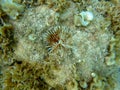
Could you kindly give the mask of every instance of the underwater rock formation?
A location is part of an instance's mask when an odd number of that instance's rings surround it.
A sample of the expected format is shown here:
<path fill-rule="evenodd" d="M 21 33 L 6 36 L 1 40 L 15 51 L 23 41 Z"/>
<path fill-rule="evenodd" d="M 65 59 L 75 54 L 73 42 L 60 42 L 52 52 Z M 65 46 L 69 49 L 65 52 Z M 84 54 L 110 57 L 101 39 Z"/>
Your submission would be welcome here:
<path fill-rule="evenodd" d="M 11 12 L 15 10 L 19 12 L 22 16 L 14 15 L 16 19 L 11 18 L 11 14 L 5 11 L 10 8 L 6 5 L 6 9 L 4 7 L 5 2 L 3 3 L 4 0 L 0 0 L 2 2 L 0 8 L 0 54 L 1 55 L 0 60 L 0 90 L 12 90 L 10 89 L 18 90 L 119 90 L 120 78 L 119 73 L 120 75 L 120 70 L 119 39 L 120 41 L 119 35 L 120 27 L 119 29 L 120 24 L 118 19 L 120 19 L 119 14 L 119 1 L 108 1 L 100 0 L 102 1 L 92 0 L 93 1 L 85 0 L 35 0 L 37 1 L 32 0 L 26 1 L 28 0 L 9 0 L 12 2 L 9 4 L 15 6 L 15 7 Z M 82 16 L 83 20 L 88 21 L 88 24 L 82 25 L 76 25 L 75 21 L 78 20 L 79 23 L 79 18 L 74 17 L 84 11 L 85 12 L 90 11 L 91 15 L 95 15 L 93 20 L 93 16 L 89 16 L 92 18 Z M 23 8 L 19 10 L 19 4 Z M 14 4 L 18 3 L 18 7 Z M 4 1 L 10 1 L 6 0 Z"/>

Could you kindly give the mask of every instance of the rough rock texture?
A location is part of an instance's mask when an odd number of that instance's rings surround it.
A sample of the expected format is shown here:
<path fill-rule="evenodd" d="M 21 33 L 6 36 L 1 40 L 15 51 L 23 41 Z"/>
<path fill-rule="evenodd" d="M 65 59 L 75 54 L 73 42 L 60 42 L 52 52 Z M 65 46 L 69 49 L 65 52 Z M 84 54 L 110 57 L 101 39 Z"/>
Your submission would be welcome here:
<path fill-rule="evenodd" d="M 23 1 L 27 8 L 22 16 L 18 20 L 13 20 L 9 19 L 9 23 L 13 26 L 14 32 L 14 46 L 11 48 L 13 49 L 11 57 L 8 57 L 8 63 L 4 63 L 5 69 L 1 70 L 2 79 L 3 85 L 2 89 L 7 90 L 11 89 L 26 90 L 85 90 L 119 90 L 120 76 L 119 77 L 120 70 L 119 72 L 120 59 L 118 54 L 119 52 L 118 40 L 120 39 L 117 35 L 119 34 L 119 26 L 119 22 L 115 20 L 118 18 L 119 20 L 119 13 L 114 12 L 110 14 L 110 11 L 107 12 L 107 10 L 113 10 L 113 9 L 117 10 L 119 8 L 113 2 L 99 1 L 89 1 L 69 0 L 71 1 L 63 0 L 52 0 L 54 1 L 49 0 L 43 1 L 45 0 L 40 0 L 38 5 L 34 7 L 35 3 L 31 1 L 32 2 Z M 81 26 L 77 27 L 74 23 L 74 16 L 83 11 L 91 11 L 94 16 L 93 22 L 92 20 L 89 25 L 85 27 Z M 118 32 L 114 32 L 117 28 L 114 26 L 118 26 L 117 30 Z M 31 8 L 28 8 L 28 5 L 31 5 Z M 3 57 L 0 61 L 4 61 Z M 69 6 L 64 6 L 67 4 Z M 117 54 L 114 53 L 117 51 Z M 1 31 L 3 30 L 1 27 Z"/>

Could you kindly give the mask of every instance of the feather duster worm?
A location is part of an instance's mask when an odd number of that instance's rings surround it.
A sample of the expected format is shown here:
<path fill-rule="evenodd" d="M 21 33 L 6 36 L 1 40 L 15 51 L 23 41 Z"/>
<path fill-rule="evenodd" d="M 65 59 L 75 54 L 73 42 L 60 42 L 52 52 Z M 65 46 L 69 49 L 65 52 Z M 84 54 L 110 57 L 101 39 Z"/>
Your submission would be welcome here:
<path fill-rule="evenodd" d="M 71 38 L 72 34 L 70 30 L 67 29 L 69 28 L 62 26 L 64 27 L 59 27 L 61 26 L 53 28 L 52 28 L 45 33 L 44 36 L 44 41 L 46 44 L 46 48 L 48 52 L 53 52 L 58 51 L 62 49 L 67 50 L 65 49 L 70 49 L 72 44 Z"/>

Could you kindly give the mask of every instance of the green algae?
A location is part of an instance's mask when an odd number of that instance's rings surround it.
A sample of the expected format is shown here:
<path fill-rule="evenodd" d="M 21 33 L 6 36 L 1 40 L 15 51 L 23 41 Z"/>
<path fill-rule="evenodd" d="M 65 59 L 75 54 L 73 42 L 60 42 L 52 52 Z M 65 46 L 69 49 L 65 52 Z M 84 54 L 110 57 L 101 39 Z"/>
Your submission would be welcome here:
<path fill-rule="evenodd" d="M 15 2 L 12 1 L 14 0 L 1 0 L 0 3 L 2 4 L 0 4 L 3 10 L 6 14 L 10 16 L 10 18 L 14 19 L 18 19 L 17 18 L 19 14 L 20 13 L 24 11 L 24 6 L 19 4 Z"/>

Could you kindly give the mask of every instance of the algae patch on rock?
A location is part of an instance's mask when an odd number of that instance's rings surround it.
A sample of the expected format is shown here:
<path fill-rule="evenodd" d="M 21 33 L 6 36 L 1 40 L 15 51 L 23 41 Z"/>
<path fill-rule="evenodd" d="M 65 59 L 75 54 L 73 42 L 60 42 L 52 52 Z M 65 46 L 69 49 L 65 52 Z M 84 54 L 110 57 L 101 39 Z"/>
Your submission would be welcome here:
<path fill-rule="evenodd" d="M 10 18 L 15 19 L 17 19 L 18 15 L 24 11 L 24 6 L 17 3 L 12 0 L 1 0 L 0 3 L 1 6 L 4 12 L 8 13 L 6 14 L 10 16 Z"/>
<path fill-rule="evenodd" d="M 51 0 L 23 1 L 19 2 L 18 7 L 26 6 L 25 11 L 21 17 L 16 19 L 6 18 L 4 17 L 10 16 L 11 18 L 11 14 L 7 13 L 4 7 L 5 2 L 8 1 L 16 7 L 17 2 L 10 0 L 1 0 L 2 4 L 1 3 L 2 11 L 8 15 L 0 17 L 1 24 L 0 33 L 0 55 L 4 56 L 5 54 L 8 58 L 0 58 L 1 62 L 0 63 L 0 70 L 1 74 L 0 85 L 1 83 L 0 89 L 9 90 L 13 89 L 18 90 L 79 90 L 110 90 L 119 89 L 120 80 L 119 71 L 120 66 L 119 49 L 119 20 L 118 22 L 119 16 L 119 12 L 115 12 L 119 9 L 119 6 L 115 6 L 112 2 L 103 0 L 101 1 L 94 0 L 90 1 L 70 0 Z M 83 11 L 90 11 L 94 14 L 94 18 L 92 22 L 86 26 L 76 26 L 74 23 L 74 17 Z M 18 13 L 21 13 L 23 11 L 18 9 Z M 5 23 L 10 23 L 11 27 Z M 69 6 L 64 6 L 67 4 Z M 114 12 L 111 11 L 114 10 Z"/>

